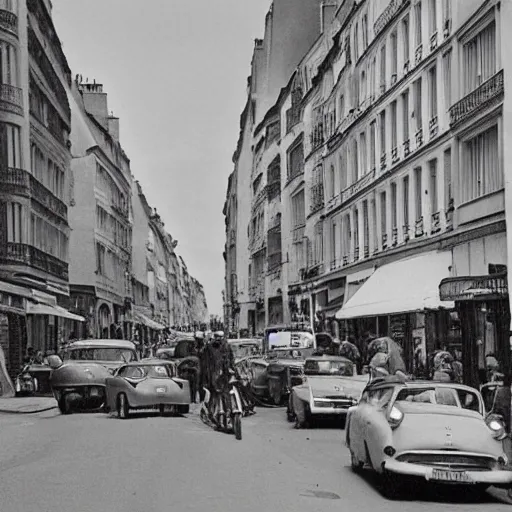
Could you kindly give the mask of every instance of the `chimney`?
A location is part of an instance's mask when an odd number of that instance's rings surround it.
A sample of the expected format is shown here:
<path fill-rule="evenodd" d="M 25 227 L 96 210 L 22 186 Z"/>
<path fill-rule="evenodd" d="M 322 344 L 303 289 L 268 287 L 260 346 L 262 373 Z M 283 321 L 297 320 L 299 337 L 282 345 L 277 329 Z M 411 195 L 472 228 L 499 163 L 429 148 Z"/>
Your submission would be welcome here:
<path fill-rule="evenodd" d="M 335 17 L 336 12 L 338 7 L 337 4 L 322 2 L 320 7 L 321 25 L 321 32 L 324 33 L 326 28 L 328 28 L 332 23 Z"/>
<path fill-rule="evenodd" d="M 117 142 L 119 142 L 119 118 L 112 115 L 108 117 L 108 129 L 109 133 L 113 139 Z"/>
<path fill-rule="evenodd" d="M 107 130 L 109 129 L 107 97 L 107 94 L 103 92 L 103 85 L 95 82 L 90 84 L 86 78 L 86 83 L 80 83 L 78 87 L 82 95 L 86 111 L 95 117 L 98 122 Z"/>

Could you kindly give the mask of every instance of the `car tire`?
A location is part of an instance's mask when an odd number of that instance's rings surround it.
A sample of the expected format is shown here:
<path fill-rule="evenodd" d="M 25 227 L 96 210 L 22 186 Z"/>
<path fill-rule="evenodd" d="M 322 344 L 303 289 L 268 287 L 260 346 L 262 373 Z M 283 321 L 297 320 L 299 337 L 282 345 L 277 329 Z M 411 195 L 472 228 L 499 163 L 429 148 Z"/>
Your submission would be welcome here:
<path fill-rule="evenodd" d="M 384 497 L 388 499 L 393 501 L 399 499 L 402 493 L 403 487 L 403 482 L 400 477 L 384 469 L 381 478 L 381 491 Z"/>
<path fill-rule="evenodd" d="M 352 450 L 350 450 L 351 460 L 351 468 L 353 472 L 357 473 L 361 471 L 364 465 L 364 462 L 359 461 Z"/>
<path fill-rule="evenodd" d="M 118 417 L 121 419 L 128 419 L 130 414 L 128 401 L 125 393 L 121 393 L 118 395 L 117 402 L 117 409 Z"/>
<path fill-rule="evenodd" d="M 69 405 L 69 403 L 67 399 L 67 395 L 63 394 L 62 395 L 58 402 L 58 407 L 62 415 L 67 415 L 71 414 L 71 409 Z"/>
<path fill-rule="evenodd" d="M 178 413 L 181 414 L 188 414 L 190 411 L 190 405 L 186 404 L 188 405 L 179 405 L 178 408 Z"/>
<path fill-rule="evenodd" d="M 235 434 L 235 438 L 238 440 L 242 440 L 242 426 L 241 415 L 242 414 L 238 413 L 234 415 L 233 420 L 233 429 Z"/>

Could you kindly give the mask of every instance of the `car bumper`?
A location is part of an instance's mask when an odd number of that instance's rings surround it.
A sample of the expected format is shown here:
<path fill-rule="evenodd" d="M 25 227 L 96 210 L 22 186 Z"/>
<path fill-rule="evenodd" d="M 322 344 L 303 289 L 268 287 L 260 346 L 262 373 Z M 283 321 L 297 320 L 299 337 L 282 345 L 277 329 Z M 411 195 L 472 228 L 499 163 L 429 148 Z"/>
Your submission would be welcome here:
<path fill-rule="evenodd" d="M 129 400 L 130 406 L 135 408 L 139 408 L 152 407 L 160 405 L 190 405 L 190 397 L 186 397 L 163 395 L 153 395 L 155 396 L 139 397 L 131 401 Z"/>
<path fill-rule="evenodd" d="M 389 472 L 405 476 L 419 477 L 431 482 L 438 483 L 469 484 L 486 484 L 496 486 L 501 486 L 508 487 L 512 482 L 512 471 L 503 470 L 475 471 L 465 471 L 464 473 L 468 476 L 469 482 L 452 481 L 438 480 L 433 477 L 434 468 L 418 464 L 397 461 L 393 459 L 389 459 L 384 462 L 384 469 Z"/>
<path fill-rule="evenodd" d="M 346 416 L 348 412 L 349 407 L 320 407 L 310 406 L 310 411 L 312 415 L 325 416 L 331 416 L 335 415 L 342 416 Z"/>

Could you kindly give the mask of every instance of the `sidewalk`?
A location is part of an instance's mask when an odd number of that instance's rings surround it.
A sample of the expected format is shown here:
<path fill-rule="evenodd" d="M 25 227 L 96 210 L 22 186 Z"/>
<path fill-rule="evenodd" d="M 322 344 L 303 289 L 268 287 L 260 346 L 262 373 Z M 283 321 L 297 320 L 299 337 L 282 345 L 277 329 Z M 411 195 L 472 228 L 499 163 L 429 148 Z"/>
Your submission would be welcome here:
<path fill-rule="evenodd" d="M 30 397 L 8 398 L 0 398 L 0 413 L 23 414 L 30 414 L 42 412 L 57 408 L 57 401 L 52 397 Z"/>

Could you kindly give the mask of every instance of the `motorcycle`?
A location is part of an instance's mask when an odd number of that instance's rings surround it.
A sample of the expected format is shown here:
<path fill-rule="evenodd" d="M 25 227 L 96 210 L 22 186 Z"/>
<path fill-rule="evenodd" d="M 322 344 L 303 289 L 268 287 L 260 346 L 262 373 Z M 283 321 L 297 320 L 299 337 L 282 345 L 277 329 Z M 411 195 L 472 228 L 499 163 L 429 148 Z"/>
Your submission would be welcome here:
<path fill-rule="evenodd" d="M 37 378 L 33 377 L 30 373 L 30 364 L 23 366 L 23 368 L 16 378 L 15 389 L 17 396 L 32 396 L 37 392 L 39 387 Z"/>

